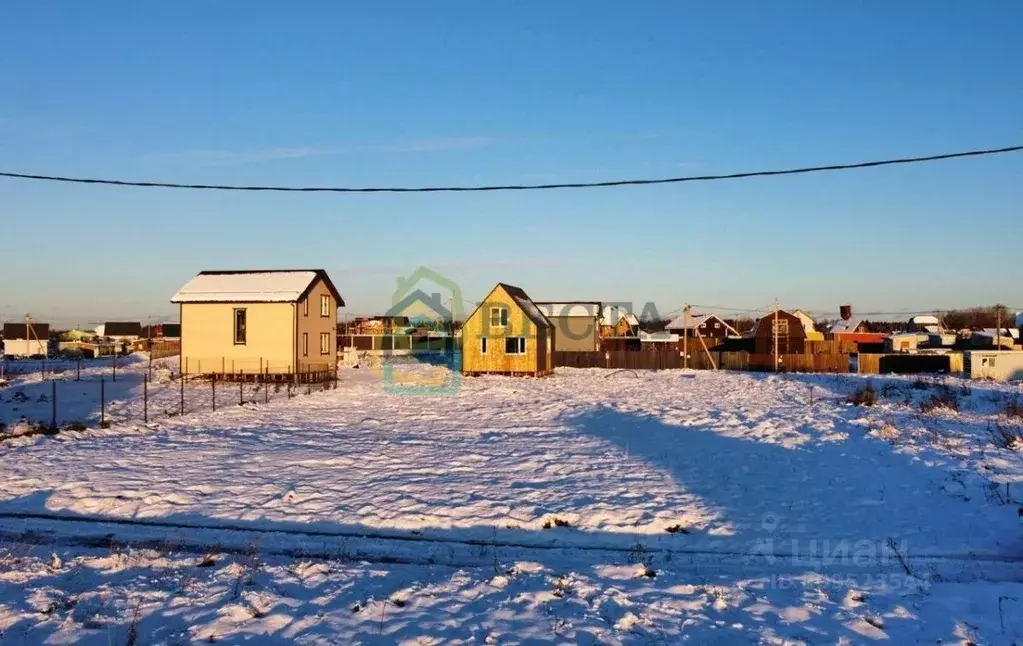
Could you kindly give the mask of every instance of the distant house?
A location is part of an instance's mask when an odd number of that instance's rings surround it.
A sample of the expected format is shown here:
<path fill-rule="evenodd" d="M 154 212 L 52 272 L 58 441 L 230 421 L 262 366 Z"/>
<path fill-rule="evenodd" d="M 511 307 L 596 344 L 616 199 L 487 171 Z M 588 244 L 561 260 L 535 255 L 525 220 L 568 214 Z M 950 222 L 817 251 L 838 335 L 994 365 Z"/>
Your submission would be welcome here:
<path fill-rule="evenodd" d="M 600 349 L 601 302 L 536 302 L 537 306 L 554 327 L 554 345 L 559 351 L 596 351 Z"/>
<path fill-rule="evenodd" d="M 4 323 L 3 328 L 3 352 L 4 356 L 21 357 L 47 356 L 48 352 L 48 347 L 50 328 L 48 323 Z"/>
<path fill-rule="evenodd" d="M 553 374 L 554 328 L 550 321 L 521 288 L 499 283 L 467 318 L 462 328 L 462 372 L 468 374 L 492 373 L 541 376 Z"/>
<path fill-rule="evenodd" d="M 826 336 L 834 340 L 868 344 L 882 344 L 888 335 L 883 333 L 875 333 L 868 322 L 862 318 L 853 314 L 851 306 L 843 304 L 840 308 L 840 319 L 832 324 L 828 328 Z"/>
<path fill-rule="evenodd" d="M 1000 330 L 993 328 L 990 328 L 971 332 L 969 339 L 970 346 L 982 348 L 1012 349 L 1020 337 L 1020 330 L 1017 328 L 1003 328 Z"/>
<path fill-rule="evenodd" d="M 405 334 L 411 326 L 411 322 L 407 316 L 371 316 L 357 318 L 347 325 L 350 334 L 377 336 L 399 334 Z"/>
<path fill-rule="evenodd" d="M 793 312 L 780 310 L 770 313 L 757 320 L 751 334 L 754 340 L 754 352 L 758 354 L 772 354 L 775 350 L 775 330 L 777 330 L 777 350 L 779 354 L 800 354 L 804 352 L 807 340 L 815 340 L 824 336 L 814 329 L 812 320 L 804 313 L 799 310 Z"/>
<path fill-rule="evenodd" d="M 452 312 L 445 306 L 440 293 L 427 294 L 419 288 L 408 293 L 399 301 L 391 306 L 388 310 L 385 319 L 390 321 L 392 329 L 409 328 L 442 331 L 450 328 L 453 318 Z"/>
<path fill-rule="evenodd" d="M 885 341 L 885 348 L 886 352 L 910 352 L 915 351 L 922 345 L 926 345 L 930 339 L 930 334 L 925 332 L 901 332 L 890 335 Z"/>
<path fill-rule="evenodd" d="M 151 325 L 142 325 L 140 338 L 147 339 L 151 338 L 153 339 L 172 340 L 179 339 L 181 334 L 181 328 L 180 323 L 162 323 Z"/>
<path fill-rule="evenodd" d="M 345 304 L 340 294 L 323 269 L 299 270 L 204 271 L 186 283 L 170 300 L 180 306 L 181 336 L 181 368 L 187 374 L 208 374 L 221 373 L 235 377 L 254 374 L 297 375 L 303 379 L 334 372 L 337 360 L 337 309 Z"/>
<path fill-rule="evenodd" d="M 696 314 L 691 312 L 687 315 L 684 313 L 667 324 L 665 328 L 667 331 L 692 338 L 696 337 L 721 338 L 729 336 L 739 336 L 739 332 L 718 316 L 713 314 Z"/>
<path fill-rule="evenodd" d="M 632 313 L 627 311 L 616 305 L 608 305 L 603 307 L 601 322 L 601 333 L 602 337 L 611 337 L 638 336 L 640 323 L 637 317 Z"/>
<path fill-rule="evenodd" d="M 912 318 L 908 321 L 905 332 L 926 333 L 941 333 L 941 327 L 940 321 L 937 317 L 929 315 L 919 315 Z"/>
<path fill-rule="evenodd" d="M 98 337 L 106 338 L 119 343 L 132 343 L 143 336 L 142 324 L 138 322 L 107 322 L 96 327 L 96 333 Z"/>

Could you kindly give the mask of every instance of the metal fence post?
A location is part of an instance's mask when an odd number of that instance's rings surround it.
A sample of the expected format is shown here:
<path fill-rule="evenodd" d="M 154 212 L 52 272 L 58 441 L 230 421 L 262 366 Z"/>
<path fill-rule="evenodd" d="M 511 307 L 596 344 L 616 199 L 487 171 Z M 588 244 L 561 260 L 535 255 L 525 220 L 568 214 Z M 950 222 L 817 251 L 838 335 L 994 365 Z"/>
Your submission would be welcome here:
<path fill-rule="evenodd" d="M 149 380 L 148 375 L 144 377 L 144 423 L 147 424 L 148 422 L 148 386 Z"/>
<path fill-rule="evenodd" d="M 112 381 L 116 382 L 116 360 L 117 356 L 116 353 L 112 355 Z"/>
<path fill-rule="evenodd" d="M 180 393 L 180 407 L 179 414 L 183 416 L 184 412 L 184 371 L 179 371 Z"/>
<path fill-rule="evenodd" d="M 240 406 L 244 404 L 243 385 L 244 387 L 244 370 L 242 369 L 239 374 L 240 374 L 239 385 L 239 404 Z"/>
<path fill-rule="evenodd" d="M 76 381 L 80 381 L 81 358 L 80 357 L 76 359 Z"/>
<path fill-rule="evenodd" d="M 105 419 L 105 381 L 101 376 L 100 383 L 100 398 L 101 420 L 101 428 L 105 428 L 106 424 Z"/>
<path fill-rule="evenodd" d="M 212 396 L 212 409 L 215 413 L 216 409 L 216 381 L 215 377 L 211 378 Z"/>
<path fill-rule="evenodd" d="M 52 407 L 51 430 L 57 430 L 57 392 L 56 381 L 55 379 L 51 382 L 52 390 L 51 398 L 52 400 Z"/>

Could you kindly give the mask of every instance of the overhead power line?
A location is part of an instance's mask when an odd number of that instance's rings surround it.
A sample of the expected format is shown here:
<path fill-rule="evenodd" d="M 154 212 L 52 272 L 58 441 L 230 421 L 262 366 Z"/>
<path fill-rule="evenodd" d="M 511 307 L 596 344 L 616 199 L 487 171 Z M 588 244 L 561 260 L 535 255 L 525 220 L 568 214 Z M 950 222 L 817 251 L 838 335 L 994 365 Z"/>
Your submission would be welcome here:
<path fill-rule="evenodd" d="M 465 186 L 388 187 L 290 186 L 201 184 L 74 177 L 8 172 L 0 172 L 0 177 L 68 183 L 155 188 L 237 191 L 295 192 L 376 193 L 476 192 L 636 186 L 793 175 L 827 171 L 837 171 L 995 155 L 1023 151 L 1023 145 L 949 153 L 934 155 L 774 170 L 766 170 L 723 174 L 646 179 L 617 180 L 592 182 L 536 184 L 508 184 Z"/>

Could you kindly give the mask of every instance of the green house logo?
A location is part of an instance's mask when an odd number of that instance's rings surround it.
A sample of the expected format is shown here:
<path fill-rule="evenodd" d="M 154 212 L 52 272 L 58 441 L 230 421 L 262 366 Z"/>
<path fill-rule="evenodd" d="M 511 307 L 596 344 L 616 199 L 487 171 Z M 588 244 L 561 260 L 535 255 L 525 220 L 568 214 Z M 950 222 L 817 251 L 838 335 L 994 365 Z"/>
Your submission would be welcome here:
<path fill-rule="evenodd" d="M 396 357 L 405 350 L 388 350 L 384 352 L 383 381 L 386 392 L 397 395 L 442 395 L 455 393 L 461 388 L 461 350 L 454 336 L 454 322 L 462 318 L 462 292 L 456 282 L 422 265 L 408 276 L 397 278 L 397 287 L 392 296 L 391 305 L 386 314 L 397 327 L 404 327 L 415 332 L 408 353 L 421 360 L 405 368 L 397 365 Z M 425 283 L 433 283 L 439 291 L 424 288 Z"/>

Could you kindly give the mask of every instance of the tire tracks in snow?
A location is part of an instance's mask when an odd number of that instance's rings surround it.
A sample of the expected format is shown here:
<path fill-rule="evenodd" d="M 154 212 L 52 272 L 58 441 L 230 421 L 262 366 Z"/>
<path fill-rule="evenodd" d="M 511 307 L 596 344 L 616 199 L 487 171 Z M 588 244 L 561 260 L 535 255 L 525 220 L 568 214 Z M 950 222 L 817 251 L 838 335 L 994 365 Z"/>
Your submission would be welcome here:
<path fill-rule="evenodd" d="M 879 541 L 879 557 L 865 558 L 863 554 L 836 558 L 832 555 L 774 552 L 580 544 L 458 538 L 381 532 L 251 527 L 230 524 L 206 525 L 158 520 L 122 519 L 22 512 L 0 512 L 0 540 L 25 544 L 88 548 L 139 548 L 196 553 L 218 552 L 248 554 L 255 548 L 265 554 L 284 557 L 464 568 L 493 566 L 496 570 L 514 561 L 542 562 L 553 570 L 611 564 L 634 563 L 702 576 L 731 575 L 750 577 L 812 572 L 841 576 L 882 576 L 907 575 L 925 581 L 1000 581 L 1023 582 L 1023 556 L 1008 555 L 948 554 L 906 555 Z"/>

